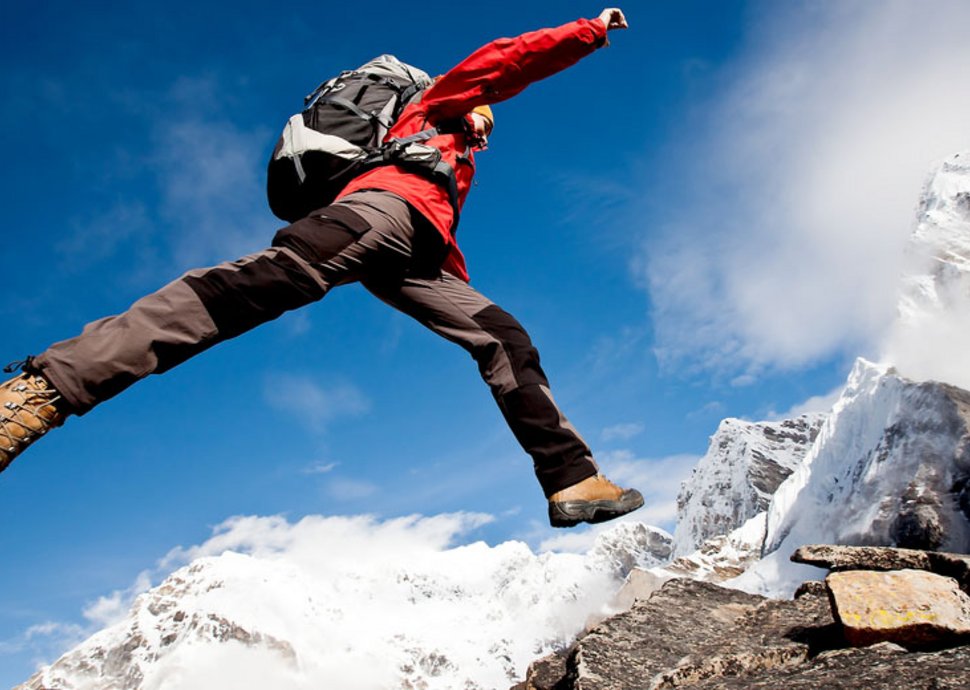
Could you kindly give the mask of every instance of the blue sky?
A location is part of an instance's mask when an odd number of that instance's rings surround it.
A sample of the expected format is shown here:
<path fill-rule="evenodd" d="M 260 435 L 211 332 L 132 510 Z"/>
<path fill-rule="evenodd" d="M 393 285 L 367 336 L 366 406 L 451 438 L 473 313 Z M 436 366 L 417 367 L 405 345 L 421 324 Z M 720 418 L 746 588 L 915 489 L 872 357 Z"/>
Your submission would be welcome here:
<path fill-rule="evenodd" d="M 908 2 L 782 3 L 689 1 L 625 6 L 631 29 L 612 36 L 613 45 L 496 108 L 496 125 L 458 234 L 476 287 L 520 318 L 536 340 L 556 398 L 614 476 L 639 483 L 649 500 L 642 519 L 671 529 L 676 488 L 725 416 L 777 417 L 837 388 L 857 354 L 878 358 L 921 182 L 934 161 L 967 146 L 968 96 L 957 91 L 970 59 L 959 29 L 969 17 L 960 3 L 936 3 L 931 14 Z M 473 538 L 555 543 L 529 460 L 515 444 L 468 356 L 351 285 L 131 390 L 42 440 L 1 476 L 0 683 L 16 683 L 99 618 L 81 612 L 112 592 L 128 589 L 172 549 L 204 542 L 214 526 L 235 515 L 398 515 L 474 511 L 495 515 Z M 350 4 L 201 1 L 190 3 L 7 3 L 2 13 L 0 147 L 3 152 L 4 353 L 11 362 L 79 332 L 86 322 L 116 312 L 183 272 L 263 248 L 280 224 L 265 207 L 263 170 L 280 127 L 318 81 L 386 51 L 437 74 L 493 38 L 597 15 L 602 7 L 569 1 L 475 5 L 370 3 L 366 12 Z"/>

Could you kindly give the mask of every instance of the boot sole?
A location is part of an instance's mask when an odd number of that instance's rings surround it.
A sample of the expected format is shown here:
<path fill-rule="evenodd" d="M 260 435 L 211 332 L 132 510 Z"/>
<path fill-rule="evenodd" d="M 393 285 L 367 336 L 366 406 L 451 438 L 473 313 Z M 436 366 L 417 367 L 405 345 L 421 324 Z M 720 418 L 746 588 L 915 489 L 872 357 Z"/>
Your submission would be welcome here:
<path fill-rule="evenodd" d="M 628 489 L 616 500 L 571 501 L 553 502 L 549 503 L 549 517 L 551 525 L 558 528 L 572 527 L 584 522 L 592 524 L 596 524 L 608 521 L 637 510 L 645 503 L 641 494 L 634 489 Z"/>

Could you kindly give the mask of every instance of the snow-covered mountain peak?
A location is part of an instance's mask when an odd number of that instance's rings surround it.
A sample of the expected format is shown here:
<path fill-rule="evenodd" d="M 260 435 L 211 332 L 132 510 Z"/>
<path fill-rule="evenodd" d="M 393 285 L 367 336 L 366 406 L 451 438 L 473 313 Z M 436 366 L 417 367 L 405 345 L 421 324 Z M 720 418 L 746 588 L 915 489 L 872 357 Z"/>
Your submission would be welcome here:
<path fill-rule="evenodd" d="M 962 226 L 970 221 L 970 151 L 956 154 L 943 161 L 928 179 L 920 199 L 916 230 L 913 236 L 913 244 L 934 245 L 944 252 L 955 248 L 960 257 L 948 257 L 944 254 L 941 259 L 956 259 L 955 263 L 965 265 L 968 258 L 966 250 L 970 245 L 970 237 L 959 231 Z"/>
<path fill-rule="evenodd" d="M 626 522 L 601 534 L 589 554 L 534 553 L 525 543 L 510 540 L 492 547 L 480 541 L 450 548 L 452 539 L 479 524 L 457 515 L 389 520 L 308 517 L 293 525 L 280 518 L 238 518 L 227 522 L 207 544 L 187 552 L 200 555 L 135 600 L 127 617 L 90 638 L 22 686 L 24 690 L 58 687 L 74 690 L 191 690 L 216 687 L 305 689 L 336 686 L 344 690 L 383 688 L 467 689 L 510 687 L 534 657 L 563 647 L 591 618 L 601 615 L 631 567 L 657 565 L 670 551 L 670 536 L 660 530 Z"/>
<path fill-rule="evenodd" d="M 944 381 L 970 389 L 970 366 L 966 366 L 966 352 L 970 350 L 970 151 L 947 158 L 927 181 L 920 200 L 916 225 L 907 248 L 907 271 L 902 277 L 897 309 L 898 316 L 888 336 L 882 359 L 894 363 L 904 375 L 914 379 Z"/>
<path fill-rule="evenodd" d="M 597 536 L 592 549 L 587 553 L 586 558 L 592 568 L 616 573 L 624 578 L 634 568 L 649 568 L 669 560 L 672 552 L 672 537 L 664 530 L 634 521 L 620 523 Z"/>
<path fill-rule="evenodd" d="M 739 586 L 776 595 L 789 594 L 799 580 L 811 578 L 811 568 L 789 564 L 787 558 L 799 546 L 809 543 L 894 546 L 940 549 L 961 552 L 970 551 L 970 392 L 943 383 L 913 381 L 900 376 L 892 367 L 859 360 L 853 369 L 845 389 L 804 461 L 776 491 L 768 511 L 763 549 L 769 555 L 738 579 Z"/>
<path fill-rule="evenodd" d="M 824 414 L 813 414 L 776 422 L 752 422 L 731 418 L 723 420 L 711 438 L 707 452 L 682 486 L 678 499 L 678 521 L 674 536 L 675 552 L 679 556 L 691 552 L 711 537 L 727 534 L 767 508 L 774 492 L 787 476 L 798 467 L 814 440 L 825 418 Z"/>

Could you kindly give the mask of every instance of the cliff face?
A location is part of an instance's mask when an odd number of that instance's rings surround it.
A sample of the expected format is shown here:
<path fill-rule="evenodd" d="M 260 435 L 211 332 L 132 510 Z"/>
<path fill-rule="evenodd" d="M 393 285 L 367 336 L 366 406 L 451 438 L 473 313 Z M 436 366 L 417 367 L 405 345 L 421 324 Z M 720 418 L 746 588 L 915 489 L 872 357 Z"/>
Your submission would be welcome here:
<path fill-rule="evenodd" d="M 749 422 L 734 418 L 723 420 L 711 440 L 707 451 L 683 486 L 678 497 L 678 518 L 674 538 L 676 556 L 693 552 L 710 538 L 730 533 L 758 514 L 767 510 L 773 495 L 780 485 L 802 462 L 813 444 L 826 415 L 814 414 L 777 422 Z"/>
<path fill-rule="evenodd" d="M 790 539 L 853 544 L 886 544 L 963 552 L 970 548 L 970 532 L 965 511 L 970 462 L 970 392 L 941 383 L 912 381 L 897 375 L 893 368 L 883 368 L 860 361 L 851 375 L 847 387 L 812 454 L 774 498 L 768 521 L 768 548 L 774 550 Z M 801 517 L 812 514 L 814 525 Z"/>
<path fill-rule="evenodd" d="M 787 556 L 804 543 L 877 545 L 970 552 L 970 392 L 943 383 L 909 381 L 887 366 L 859 360 L 830 415 L 795 420 L 805 442 L 776 452 L 775 465 L 794 464 L 794 469 L 778 486 L 764 510 L 739 513 L 736 508 L 744 503 L 738 496 L 756 496 L 748 469 L 757 465 L 765 445 L 750 443 L 752 433 L 760 433 L 766 424 L 723 423 L 702 463 L 711 477 L 693 476 L 681 496 L 690 496 L 680 516 L 688 526 L 675 532 L 675 558 L 668 564 L 652 569 L 658 577 L 691 577 L 713 582 L 730 582 L 733 586 L 769 596 L 789 596 L 802 581 L 819 575 L 811 568 L 790 563 Z M 743 524 L 708 538 L 691 551 L 691 547 L 711 524 L 733 525 L 747 515 Z M 707 519 L 703 506 L 712 505 L 714 517 Z M 790 458 L 800 455 L 796 465 Z"/>

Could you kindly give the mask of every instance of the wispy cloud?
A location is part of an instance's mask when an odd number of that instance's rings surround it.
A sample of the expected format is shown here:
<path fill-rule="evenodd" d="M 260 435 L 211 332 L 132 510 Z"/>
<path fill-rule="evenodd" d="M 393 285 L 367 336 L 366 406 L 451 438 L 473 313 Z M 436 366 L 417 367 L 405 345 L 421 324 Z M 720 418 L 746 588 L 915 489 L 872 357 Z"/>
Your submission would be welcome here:
<path fill-rule="evenodd" d="M 785 411 L 778 413 L 771 413 L 767 416 L 769 420 L 782 420 L 795 418 L 803 414 L 818 413 L 825 413 L 830 412 L 844 390 L 844 386 L 840 385 L 831 391 L 823 395 L 813 396 Z"/>
<path fill-rule="evenodd" d="M 272 134 L 267 131 L 244 131 L 228 120 L 202 114 L 186 113 L 183 120 L 158 123 L 155 145 L 154 164 L 161 195 L 159 214 L 176 230 L 170 239 L 174 259 L 181 266 L 190 267 L 233 259 L 268 245 L 278 221 L 273 220 L 267 209 L 262 181 L 261 153 Z"/>
<path fill-rule="evenodd" d="M 75 232 L 59 244 L 58 251 L 67 258 L 81 257 L 81 268 L 123 252 L 137 254 L 129 280 L 155 284 L 187 269 L 234 259 L 267 246 L 278 223 L 268 211 L 263 181 L 266 147 L 275 134 L 266 127 L 247 128 L 229 115 L 239 98 L 229 76 L 211 72 L 204 75 L 184 76 L 169 84 L 152 84 L 122 92 L 96 91 L 79 97 L 111 102 L 117 121 L 134 123 L 137 131 L 149 133 L 147 138 L 131 139 L 122 134 L 103 155 L 102 186 L 109 190 L 97 198 L 109 202 L 104 212 L 68 217 Z"/>
<path fill-rule="evenodd" d="M 8 639 L 0 640 L 0 656 L 21 654 L 26 650 L 38 660 L 50 657 L 69 647 L 77 644 L 82 641 L 92 633 L 94 629 L 79 624 L 54 621 L 47 621 L 32 625 L 21 633 Z"/>
<path fill-rule="evenodd" d="M 123 619 L 128 612 L 135 598 L 151 586 L 151 574 L 148 570 L 140 572 L 130 587 L 123 590 L 118 590 L 107 596 L 103 596 L 86 606 L 83 611 L 84 618 L 97 628 L 109 626 Z"/>
<path fill-rule="evenodd" d="M 326 474 L 331 472 L 340 464 L 336 462 L 317 462 L 301 470 L 305 474 Z"/>
<path fill-rule="evenodd" d="M 640 434 L 644 431 L 645 427 L 644 423 L 634 422 L 629 423 L 623 423 L 614 425 L 604 428 L 601 432 L 601 437 L 604 442 L 608 442 L 618 440 L 628 440 Z"/>
<path fill-rule="evenodd" d="M 33 657 L 38 667 L 72 647 L 76 646 L 98 631 L 123 619 L 137 596 L 147 590 L 152 585 L 149 571 L 142 571 L 130 586 L 98 598 L 85 606 L 82 612 L 83 622 L 53 621 L 46 621 L 32 625 L 15 637 L 0 641 L 0 656 L 22 654 L 26 652 Z"/>
<path fill-rule="evenodd" d="M 681 142 L 682 166 L 670 174 L 671 183 L 692 190 L 689 198 L 666 213 L 663 236 L 649 240 L 635 268 L 645 279 L 652 298 L 661 362 L 755 375 L 765 367 L 795 367 L 842 352 L 866 354 L 876 347 L 894 314 L 895 290 L 922 180 L 933 162 L 967 146 L 970 94 L 955 77 L 970 72 L 969 5 L 956 1 L 935 2 L 931 11 L 919 4 L 898 0 L 876 3 L 859 1 L 773 6 L 776 16 L 754 28 L 747 57 L 722 76 L 724 87 L 689 128 L 689 141 Z"/>
<path fill-rule="evenodd" d="M 283 413 L 290 415 L 310 430 L 317 433 L 324 432 L 330 423 L 339 418 L 357 416 L 370 410 L 370 401 L 360 389 L 349 382 L 336 379 L 324 385 L 318 383 L 309 376 L 290 373 L 271 372 L 264 377 L 263 394 L 268 405 Z"/>
<path fill-rule="evenodd" d="M 380 492 L 380 487 L 372 482 L 348 478 L 336 478 L 328 483 L 326 487 L 326 491 L 329 496 L 339 501 L 356 501 L 373 496 Z"/>

